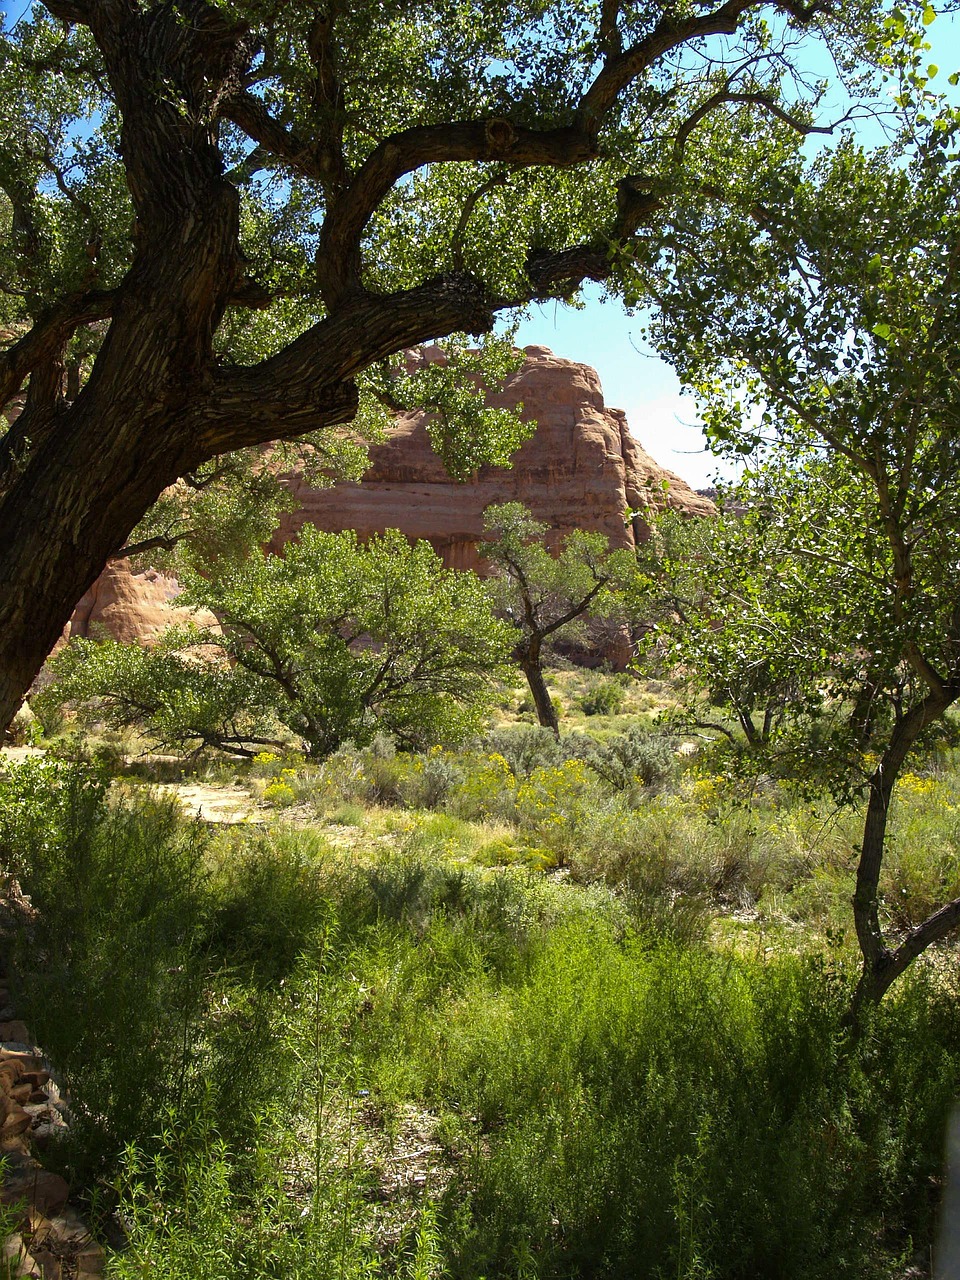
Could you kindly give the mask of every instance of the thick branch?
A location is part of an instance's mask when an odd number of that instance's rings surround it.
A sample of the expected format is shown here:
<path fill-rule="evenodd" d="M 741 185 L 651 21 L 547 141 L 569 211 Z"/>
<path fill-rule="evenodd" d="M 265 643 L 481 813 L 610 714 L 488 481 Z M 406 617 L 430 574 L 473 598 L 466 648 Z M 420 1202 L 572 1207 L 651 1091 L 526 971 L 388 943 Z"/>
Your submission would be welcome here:
<path fill-rule="evenodd" d="M 323 179 L 323 167 L 318 150 L 314 144 L 294 134 L 272 116 L 263 102 L 254 93 L 242 92 L 225 99 L 220 108 L 223 117 L 230 120 L 262 148 L 282 160 L 302 176 L 319 181 Z"/>
<path fill-rule="evenodd" d="M 365 226 L 376 209 L 400 179 L 425 165 L 438 163 L 503 160 L 520 167 L 541 166 L 561 168 L 572 167 L 598 158 L 597 142 L 577 127 L 538 131 L 516 126 L 503 118 L 413 127 L 391 136 L 375 148 L 329 213 L 321 234 L 317 258 L 318 277 L 329 306 L 360 286 L 359 245 Z"/>
<path fill-rule="evenodd" d="M 110 291 L 97 291 L 70 295 L 41 315 L 30 330 L 17 342 L 0 355 L 0 407 L 6 405 L 18 392 L 31 371 L 55 355 L 69 337 L 81 326 L 111 315 L 115 294 Z"/>

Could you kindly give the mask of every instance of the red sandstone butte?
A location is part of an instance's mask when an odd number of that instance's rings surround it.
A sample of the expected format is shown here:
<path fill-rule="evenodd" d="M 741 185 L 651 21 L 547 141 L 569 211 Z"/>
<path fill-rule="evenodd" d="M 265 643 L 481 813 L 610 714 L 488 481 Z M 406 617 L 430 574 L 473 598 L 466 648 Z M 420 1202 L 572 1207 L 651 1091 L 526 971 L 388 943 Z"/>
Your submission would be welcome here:
<path fill-rule="evenodd" d="M 425 413 L 401 414 L 387 441 L 370 449 L 371 467 L 361 480 L 318 491 L 296 478 L 290 482 L 300 507 L 284 518 L 276 538 L 277 546 L 295 535 L 306 522 L 328 531 L 353 528 L 362 536 L 396 526 L 410 537 L 428 539 L 449 567 L 477 569 L 485 508 L 494 503 L 520 501 L 552 529 L 554 540 L 577 527 L 604 532 L 613 547 L 631 547 L 648 533 L 641 517 L 625 523 L 627 510 L 674 508 L 691 515 L 710 515 L 714 505 L 693 491 L 681 478 L 661 468 L 629 432 L 624 412 L 605 407 L 598 374 L 590 367 L 555 355 L 545 346 L 527 346 L 523 367 L 508 379 L 501 393 L 489 397 L 490 405 L 512 408 L 523 402 L 522 417 L 537 421 L 537 431 L 514 456 L 512 469 L 485 467 L 469 483 L 454 483 L 429 445 Z M 438 348 L 428 348 L 419 354 L 424 361 L 437 358 Z"/>
<path fill-rule="evenodd" d="M 396 527 L 412 538 L 427 538 L 451 568 L 478 568 L 484 509 L 492 503 L 520 501 L 553 530 L 554 540 L 577 528 L 600 530 L 614 547 L 631 547 L 648 532 L 641 516 L 625 522 L 627 511 L 673 508 L 690 515 L 709 516 L 715 507 L 676 475 L 660 467 L 629 432 L 624 412 L 605 406 L 598 373 L 589 366 L 555 355 L 544 346 L 527 346 L 523 366 L 489 402 L 507 408 L 523 403 L 523 417 L 537 421 L 536 433 L 517 451 L 511 469 L 485 467 L 467 484 L 453 482 L 430 446 L 423 413 L 401 414 L 385 442 L 370 448 L 371 466 L 362 480 L 317 491 L 295 476 L 289 481 L 300 507 L 284 519 L 272 543 L 279 547 L 308 522 L 330 532 L 351 528 L 363 536 Z M 154 571 L 133 575 L 125 561 L 113 561 L 80 602 L 67 632 L 86 636 L 96 623 L 117 639 L 151 644 L 164 627 L 186 620 L 186 611 L 176 608 L 177 581 Z M 442 358 L 435 346 L 410 356 L 412 362 Z"/>

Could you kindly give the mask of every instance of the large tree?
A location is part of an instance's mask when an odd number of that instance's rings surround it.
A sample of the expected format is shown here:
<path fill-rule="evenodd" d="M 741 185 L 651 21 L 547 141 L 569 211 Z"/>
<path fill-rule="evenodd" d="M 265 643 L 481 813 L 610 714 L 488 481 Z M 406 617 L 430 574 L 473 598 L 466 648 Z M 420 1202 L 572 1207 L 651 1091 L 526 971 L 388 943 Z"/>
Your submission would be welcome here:
<path fill-rule="evenodd" d="M 750 516 L 741 539 L 714 558 L 712 580 L 721 591 L 700 629 L 706 662 L 717 672 L 751 669 L 768 692 L 792 688 L 787 721 L 814 720 L 830 729 L 825 758 L 836 790 L 865 793 L 864 822 L 853 907 L 863 966 L 855 1006 L 877 1001 L 916 956 L 960 927 L 960 899 L 954 899 L 900 936 L 886 931 L 880 881 L 889 816 L 900 771 L 942 731 L 945 716 L 960 699 L 960 222 L 960 112 L 929 108 L 895 146 L 868 155 L 849 139 L 804 171 L 730 195 L 750 203 L 752 232 L 742 219 L 695 207 L 657 284 L 662 311 L 655 335 L 702 401 L 715 444 L 751 458 Z"/>
<path fill-rule="evenodd" d="M 868 35 L 875 1 L 697 0 L 636 4 L 610 0 L 437 0 L 268 4 L 260 0 L 46 0 L 3 37 L 0 70 L 0 310 L 9 345 L 0 357 L 0 409 L 25 401 L 0 445 L 0 721 L 9 718 L 84 590 L 159 494 L 177 478 L 223 452 L 350 423 L 358 409 L 358 377 L 393 352 L 445 333 L 489 331 L 496 316 L 536 299 L 571 296 L 587 278 L 620 285 L 622 264 L 654 249 L 670 219 L 671 193 L 685 182 L 694 141 L 714 131 L 713 152 L 699 150 L 690 181 L 749 157 L 764 126 L 809 128 L 818 91 L 790 73 L 803 32 L 824 38 L 845 70 L 883 38 Z"/>

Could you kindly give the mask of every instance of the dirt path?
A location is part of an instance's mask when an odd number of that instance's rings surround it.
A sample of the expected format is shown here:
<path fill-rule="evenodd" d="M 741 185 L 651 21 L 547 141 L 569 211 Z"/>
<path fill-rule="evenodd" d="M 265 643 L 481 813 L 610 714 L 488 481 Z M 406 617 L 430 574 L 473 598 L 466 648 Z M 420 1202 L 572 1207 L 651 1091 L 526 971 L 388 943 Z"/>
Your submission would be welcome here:
<path fill-rule="evenodd" d="M 248 791 L 238 786 L 211 786 L 189 783 L 172 783 L 168 784 L 154 784 L 154 789 L 160 793 L 175 796 L 180 802 L 186 816 L 201 819 L 206 822 L 222 824 L 263 823 L 265 818 Z"/>

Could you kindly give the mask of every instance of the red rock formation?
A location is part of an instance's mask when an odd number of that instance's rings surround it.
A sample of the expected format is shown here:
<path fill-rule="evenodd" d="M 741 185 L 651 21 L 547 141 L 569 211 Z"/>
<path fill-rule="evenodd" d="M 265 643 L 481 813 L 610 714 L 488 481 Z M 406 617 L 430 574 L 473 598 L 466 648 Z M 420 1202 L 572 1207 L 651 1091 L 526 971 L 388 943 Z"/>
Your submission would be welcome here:
<path fill-rule="evenodd" d="M 430 447 L 423 413 L 402 414 L 386 442 L 371 448 L 371 466 L 362 481 L 317 491 L 295 477 L 290 482 L 300 507 L 284 519 L 274 541 L 278 547 L 308 522 L 330 532 L 353 528 L 363 536 L 396 526 L 411 538 L 427 538 L 451 567 L 477 569 L 485 508 L 494 503 L 520 501 L 552 529 L 555 541 L 576 527 L 604 532 L 613 547 L 630 547 L 647 536 L 642 516 L 625 523 L 627 510 L 674 508 L 695 516 L 712 514 L 713 504 L 693 491 L 682 479 L 660 467 L 629 432 L 624 412 L 605 407 L 598 374 L 591 367 L 554 355 L 547 347 L 529 346 L 522 366 L 490 404 L 509 408 L 523 402 L 523 417 L 537 421 L 537 433 L 518 450 L 512 468 L 485 468 L 468 484 L 454 483 Z M 151 643 L 165 626 L 185 620 L 187 614 L 171 603 L 178 591 L 176 581 L 159 573 L 132 574 L 124 561 L 112 562 L 77 607 L 68 634 L 87 635 L 97 622 L 118 639 Z M 437 359 L 438 347 L 418 353 L 421 360 Z"/>
<path fill-rule="evenodd" d="M 693 515 L 709 515 L 714 507 L 677 476 L 662 469 L 630 434 L 624 412 L 605 407 L 599 377 L 593 368 L 554 355 L 547 347 L 525 347 L 526 362 L 489 403 L 510 409 L 523 402 L 523 417 L 537 421 L 537 433 L 519 449 L 511 469 L 486 467 L 468 484 L 454 483 L 430 447 L 423 413 L 403 414 L 386 442 L 371 449 L 371 467 L 362 480 L 318 491 L 297 480 L 291 482 L 300 507 L 283 521 L 277 537 L 278 546 L 308 522 L 331 532 L 350 527 L 365 535 L 397 526 L 411 537 L 428 539 L 451 567 L 477 569 L 485 508 L 493 503 L 520 501 L 553 530 L 554 540 L 579 527 L 604 532 L 613 547 L 627 547 L 646 537 L 647 528 L 639 518 L 625 525 L 627 510 L 675 508 Z M 436 359 L 437 348 L 423 351 L 421 359 Z"/>
<path fill-rule="evenodd" d="M 117 640 L 152 645 L 163 630 L 173 625 L 196 621 L 201 625 L 216 625 L 216 618 L 206 610 L 198 614 L 173 604 L 180 590 L 177 580 L 151 569 L 141 573 L 133 573 L 127 560 L 116 560 L 111 562 L 79 603 L 65 633 L 67 637 L 96 635 L 99 628 Z"/>

